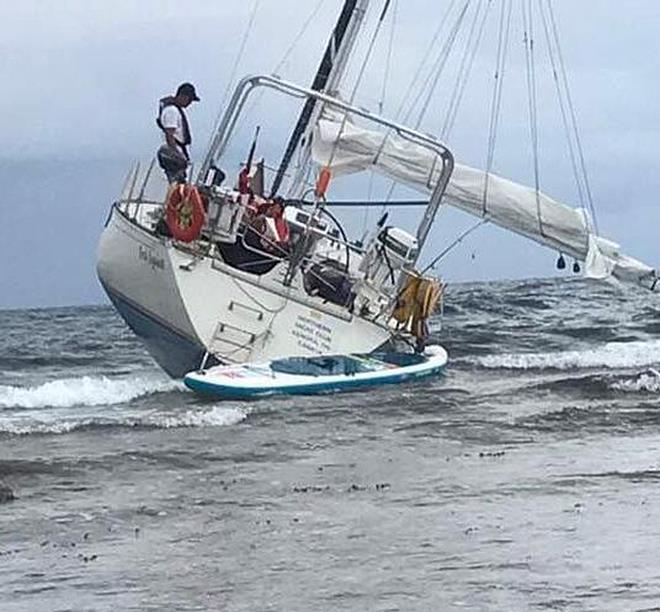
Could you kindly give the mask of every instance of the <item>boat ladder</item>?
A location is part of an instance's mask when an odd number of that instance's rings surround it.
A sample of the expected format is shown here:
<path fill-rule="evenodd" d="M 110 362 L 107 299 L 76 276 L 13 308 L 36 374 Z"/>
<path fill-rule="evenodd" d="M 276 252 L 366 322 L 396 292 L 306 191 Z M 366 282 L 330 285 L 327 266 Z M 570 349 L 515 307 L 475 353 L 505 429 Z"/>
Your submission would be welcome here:
<path fill-rule="evenodd" d="M 262 327 L 265 317 L 264 312 L 258 309 L 233 300 L 227 305 L 228 314 L 218 320 L 212 336 L 209 348 L 210 352 L 225 361 L 236 363 L 248 361 L 255 342 L 263 333 Z"/>

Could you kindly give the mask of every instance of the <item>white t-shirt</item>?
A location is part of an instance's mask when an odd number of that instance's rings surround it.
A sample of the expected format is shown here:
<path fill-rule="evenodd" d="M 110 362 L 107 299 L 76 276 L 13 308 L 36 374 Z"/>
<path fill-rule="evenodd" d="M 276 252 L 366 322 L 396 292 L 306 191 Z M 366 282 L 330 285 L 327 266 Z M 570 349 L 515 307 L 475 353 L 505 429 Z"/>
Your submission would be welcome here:
<path fill-rule="evenodd" d="M 163 128 L 169 129 L 173 128 L 175 129 L 174 136 L 178 143 L 184 141 L 183 125 L 181 115 L 181 114 L 177 107 L 173 105 L 169 105 L 164 108 L 161 114 L 161 121 Z M 177 147 L 183 155 L 183 150 L 180 146 Z M 164 134 L 165 142 L 166 138 Z"/>

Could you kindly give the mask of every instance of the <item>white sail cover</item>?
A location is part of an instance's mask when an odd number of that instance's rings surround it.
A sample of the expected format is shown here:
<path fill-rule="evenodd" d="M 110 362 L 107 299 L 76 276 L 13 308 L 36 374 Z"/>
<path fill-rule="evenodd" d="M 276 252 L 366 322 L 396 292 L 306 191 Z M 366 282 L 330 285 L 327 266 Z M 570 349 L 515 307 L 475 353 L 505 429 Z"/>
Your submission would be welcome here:
<path fill-rule="evenodd" d="M 633 281 L 655 288 L 656 275 L 654 269 L 620 252 L 619 245 L 594 234 L 585 210 L 572 208 L 530 188 L 492 174 L 457 163 L 451 176 L 443 201 L 470 214 L 532 239 L 541 244 L 569 255 L 585 263 L 585 276 L 603 278 L 612 275 L 622 280 Z M 385 133 L 360 127 L 340 114 L 326 109 L 317 124 L 312 141 L 312 157 L 317 164 L 329 167 L 335 176 L 362 171 L 369 168 L 417 190 L 431 193 L 442 170 L 442 162 L 437 154 L 392 132 Z"/>

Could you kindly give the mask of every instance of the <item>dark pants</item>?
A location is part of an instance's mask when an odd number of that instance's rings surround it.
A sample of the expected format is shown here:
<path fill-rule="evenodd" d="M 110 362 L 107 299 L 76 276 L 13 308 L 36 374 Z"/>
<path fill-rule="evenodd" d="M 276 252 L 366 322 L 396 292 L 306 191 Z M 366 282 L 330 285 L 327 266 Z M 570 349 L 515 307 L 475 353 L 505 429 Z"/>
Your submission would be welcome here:
<path fill-rule="evenodd" d="M 188 162 L 180 152 L 165 144 L 158 149 L 157 158 L 160 166 L 166 174 L 167 178 L 170 183 L 185 183 L 187 178 L 186 174 Z"/>

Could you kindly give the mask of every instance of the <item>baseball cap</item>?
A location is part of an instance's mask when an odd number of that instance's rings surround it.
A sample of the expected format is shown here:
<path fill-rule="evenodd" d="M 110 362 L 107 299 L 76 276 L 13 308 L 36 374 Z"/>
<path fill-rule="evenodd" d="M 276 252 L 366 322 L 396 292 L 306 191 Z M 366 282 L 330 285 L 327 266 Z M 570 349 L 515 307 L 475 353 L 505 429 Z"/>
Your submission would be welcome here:
<path fill-rule="evenodd" d="M 177 90 L 176 95 L 182 94 L 187 96 L 193 101 L 198 101 L 201 99 L 197 95 L 194 86 L 190 83 L 187 82 L 180 85 Z"/>

